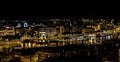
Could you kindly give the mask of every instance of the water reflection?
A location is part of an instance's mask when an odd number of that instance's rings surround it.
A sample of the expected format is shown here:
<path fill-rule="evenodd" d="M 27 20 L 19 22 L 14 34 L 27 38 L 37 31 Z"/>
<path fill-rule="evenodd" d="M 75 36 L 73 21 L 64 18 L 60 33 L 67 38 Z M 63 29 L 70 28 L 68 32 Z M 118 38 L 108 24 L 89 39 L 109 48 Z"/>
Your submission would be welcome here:
<path fill-rule="evenodd" d="M 84 61 L 82 62 L 87 61 L 97 62 L 108 61 L 114 61 L 118 62 L 119 60 L 119 44 L 117 40 L 114 40 L 114 43 L 112 40 L 108 42 L 109 41 L 107 41 L 101 44 L 91 44 L 93 45 L 89 44 L 91 45 L 85 44 L 69 44 L 65 43 L 67 44 L 63 46 L 49 47 L 34 48 L 22 49 L 12 49 L 12 52 L 11 50 L 7 48 L 3 48 L 3 52 L 0 52 L 0 61 L 3 62 L 15 62 L 13 61 L 22 62 L 44 62 L 42 61 L 47 62 L 60 62 L 58 61 L 64 62 L 62 61 L 68 62 L 73 61 L 71 62 L 78 61 L 78 62 L 81 61 L 81 62 Z"/>

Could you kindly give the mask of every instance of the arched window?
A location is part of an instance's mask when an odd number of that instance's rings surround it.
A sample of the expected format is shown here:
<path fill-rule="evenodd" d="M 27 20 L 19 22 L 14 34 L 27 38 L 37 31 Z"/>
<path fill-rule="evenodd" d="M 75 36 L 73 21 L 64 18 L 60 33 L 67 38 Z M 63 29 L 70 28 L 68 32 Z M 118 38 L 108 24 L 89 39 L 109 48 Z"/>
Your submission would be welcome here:
<path fill-rule="evenodd" d="M 24 27 L 28 27 L 28 25 L 25 21 L 24 26 Z"/>

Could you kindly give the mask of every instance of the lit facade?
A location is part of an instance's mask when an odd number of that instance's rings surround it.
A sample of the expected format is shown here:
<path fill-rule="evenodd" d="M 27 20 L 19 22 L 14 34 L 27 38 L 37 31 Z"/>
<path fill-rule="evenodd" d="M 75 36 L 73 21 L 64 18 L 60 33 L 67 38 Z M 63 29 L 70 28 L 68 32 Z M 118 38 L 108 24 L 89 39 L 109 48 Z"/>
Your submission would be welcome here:
<path fill-rule="evenodd" d="M 56 34 L 57 34 L 57 32 L 56 28 L 39 28 L 39 35 L 41 31 L 42 32 L 45 32 L 47 36 L 52 36 Z"/>
<path fill-rule="evenodd" d="M 2 36 L 11 35 L 15 35 L 15 28 L 13 27 L 10 29 L 8 29 L 0 30 L 0 35 Z"/>

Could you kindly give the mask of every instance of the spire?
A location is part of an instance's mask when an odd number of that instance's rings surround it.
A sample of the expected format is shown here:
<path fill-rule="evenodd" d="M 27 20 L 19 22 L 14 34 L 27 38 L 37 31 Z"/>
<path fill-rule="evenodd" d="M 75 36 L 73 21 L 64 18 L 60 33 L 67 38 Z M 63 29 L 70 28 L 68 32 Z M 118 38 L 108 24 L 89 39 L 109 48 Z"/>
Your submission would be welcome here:
<path fill-rule="evenodd" d="M 19 22 L 16 27 L 16 28 L 20 28 L 21 26 L 21 24 Z"/>

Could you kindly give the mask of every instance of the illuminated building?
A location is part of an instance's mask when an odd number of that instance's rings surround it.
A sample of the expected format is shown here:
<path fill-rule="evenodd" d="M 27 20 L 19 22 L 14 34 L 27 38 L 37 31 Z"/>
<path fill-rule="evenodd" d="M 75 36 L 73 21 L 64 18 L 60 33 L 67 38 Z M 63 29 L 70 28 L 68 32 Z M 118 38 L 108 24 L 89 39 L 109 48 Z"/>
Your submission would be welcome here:
<path fill-rule="evenodd" d="M 36 43 L 32 40 L 26 39 L 21 43 L 21 48 L 31 48 L 36 47 Z"/>
<path fill-rule="evenodd" d="M 62 26 L 60 26 L 60 34 L 61 36 L 64 30 L 64 27 Z"/>
<path fill-rule="evenodd" d="M 100 29 L 100 24 L 98 24 L 97 29 L 100 30 L 101 28 Z"/>
<path fill-rule="evenodd" d="M 82 33 L 92 33 L 96 30 L 95 29 L 91 27 L 86 27 L 88 28 L 83 28 L 82 31 Z"/>
<path fill-rule="evenodd" d="M 120 26 L 117 26 L 116 29 L 116 31 L 119 31 L 120 30 Z"/>
<path fill-rule="evenodd" d="M 15 27 L 15 33 L 17 34 L 22 32 L 22 27 L 21 29 L 22 26 L 19 22 Z"/>
<path fill-rule="evenodd" d="M 89 20 L 85 18 L 82 18 L 82 22 L 86 23 L 90 21 Z"/>
<path fill-rule="evenodd" d="M 103 30 L 110 30 L 114 28 L 114 24 L 113 24 L 111 20 L 111 22 L 109 21 L 104 21 L 104 22 L 100 24 L 100 29 Z"/>
<path fill-rule="evenodd" d="M 4 30 L 0 30 L 0 35 L 2 36 L 11 35 L 15 35 L 15 28 L 13 27 L 9 27 L 11 28 L 5 28 Z"/>
<path fill-rule="evenodd" d="M 87 35 L 89 36 L 89 42 L 92 43 L 96 43 L 96 34 L 91 34 Z"/>
<path fill-rule="evenodd" d="M 55 35 L 56 33 L 57 35 L 56 28 L 39 28 L 39 35 L 41 31 L 42 32 L 45 32 L 47 34 L 45 35 L 51 36 Z"/>
<path fill-rule="evenodd" d="M 5 28 L 3 27 L 1 28 L 0 29 L 0 36 L 5 36 L 5 32 L 4 34 Z"/>
<path fill-rule="evenodd" d="M 46 40 L 46 32 L 39 32 L 40 38 L 42 40 Z"/>
<path fill-rule="evenodd" d="M 80 35 L 82 36 L 77 36 L 77 40 L 79 41 L 80 40 L 84 40 L 84 36 Z"/>
<path fill-rule="evenodd" d="M 6 35 L 15 35 L 15 28 L 13 27 L 10 29 L 6 29 Z"/>

